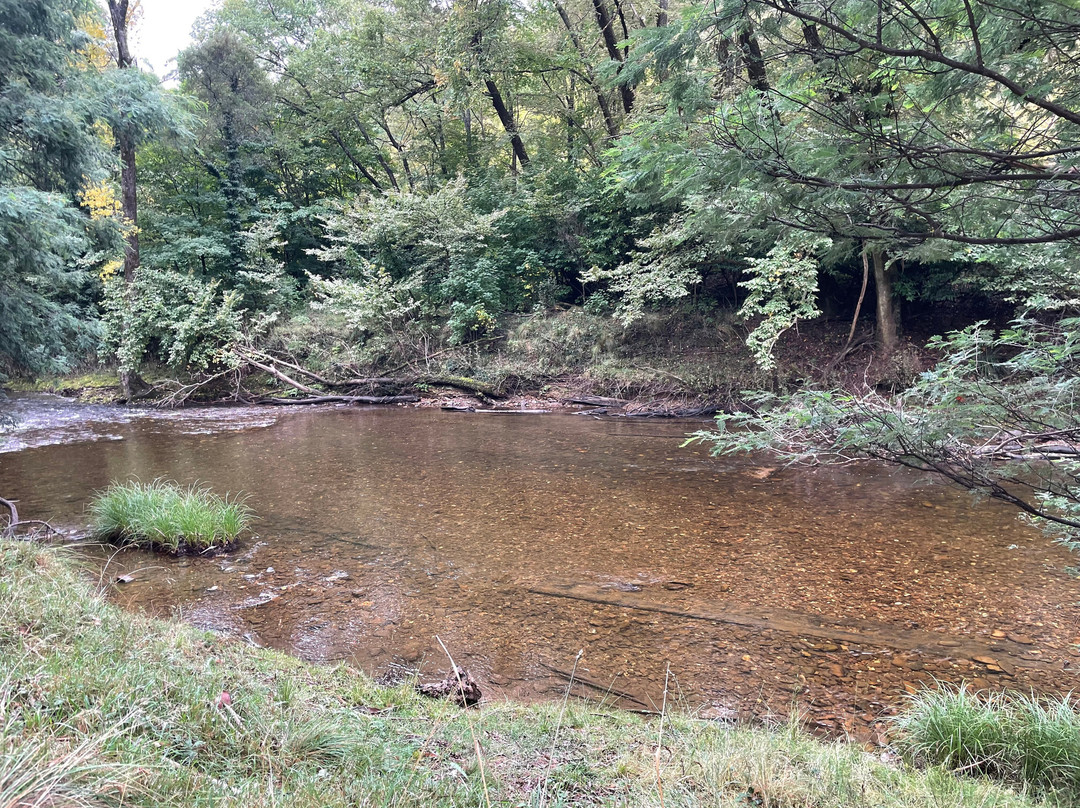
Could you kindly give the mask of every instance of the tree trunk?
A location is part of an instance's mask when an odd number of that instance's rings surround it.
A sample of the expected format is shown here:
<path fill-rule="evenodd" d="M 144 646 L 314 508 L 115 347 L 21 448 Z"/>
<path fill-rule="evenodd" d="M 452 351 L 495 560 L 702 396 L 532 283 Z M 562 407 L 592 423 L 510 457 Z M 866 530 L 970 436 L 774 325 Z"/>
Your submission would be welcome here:
<path fill-rule="evenodd" d="M 768 92 L 770 88 L 767 75 L 764 58 L 757 39 L 748 21 L 745 28 L 740 32 L 738 39 L 746 67 L 747 75 L 750 83 L 753 87 L 761 92 Z"/>
<path fill-rule="evenodd" d="M 136 227 L 137 217 L 136 147 L 133 133 L 125 131 L 117 131 L 116 136 L 121 164 L 121 199 L 125 230 L 124 280 L 128 285 L 132 282 L 140 262 L 139 257 L 138 231 Z M 135 63 L 130 53 L 128 41 L 128 0 L 108 0 L 108 8 L 115 38 L 117 67 L 121 69 L 130 69 Z"/>
<path fill-rule="evenodd" d="M 602 115 L 609 140 L 614 140 L 618 135 L 618 129 L 603 87 L 600 86 L 585 49 L 577 33 L 572 26 L 569 16 L 561 2 L 555 0 L 554 6 L 564 25 L 579 57 L 588 82 L 595 95 Z"/>
<path fill-rule="evenodd" d="M 529 157 L 517 129 L 513 116 L 507 107 L 497 86 L 490 77 L 485 76 L 484 80 L 486 89 L 496 113 L 504 129 L 509 137 L 514 156 L 523 168 L 529 163 Z"/>
<path fill-rule="evenodd" d="M 593 0 L 596 19 L 610 59 L 619 63 L 618 73 L 622 71 L 622 65 L 625 60 L 625 53 L 619 49 L 615 35 L 613 20 L 603 0 Z M 618 86 L 625 114 L 629 114 L 633 107 L 635 100 L 634 90 L 626 82 L 620 82 Z"/>
<path fill-rule="evenodd" d="M 887 261 L 886 255 L 881 248 L 871 249 L 870 255 L 872 263 L 875 283 L 877 327 L 877 342 L 886 354 L 892 353 L 899 344 L 899 320 L 892 287 L 894 271 Z"/>
<path fill-rule="evenodd" d="M 657 27 L 666 27 L 669 23 L 669 16 L 668 12 L 669 8 L 669 0 L 659 0 L 658 7 L 657 18 L 656 23 Z"/>
<path fill-rule="evenodd" d="M 140 261 L 137 222 L 137 186 L 135 137 L 132 131 L 119 130 L 115 133 L 121 165 L 121 200 L 125 231 L 124 270 L 124 281 L 129 295 Z M 114 34 L 118 69 L 130 69 L 134 67 L 134 60 L 131 55 L 128 42 L 129 0 L 108 0 L 108 8 Z M 144 393 L 149 387 L 135 369 L 121 372 L 122 395 L 127 402 Z"/>
<path fill-rule="evenodd" d="M 123 135 L 118 139 L 121 162 L 121 193 L 122 209 L 125 227 L 124 274 L 125 283 L 130 285 L 140 264 L 139 241 L 137 225 L 137 196 L 136 149 L 130 136 Z"/>

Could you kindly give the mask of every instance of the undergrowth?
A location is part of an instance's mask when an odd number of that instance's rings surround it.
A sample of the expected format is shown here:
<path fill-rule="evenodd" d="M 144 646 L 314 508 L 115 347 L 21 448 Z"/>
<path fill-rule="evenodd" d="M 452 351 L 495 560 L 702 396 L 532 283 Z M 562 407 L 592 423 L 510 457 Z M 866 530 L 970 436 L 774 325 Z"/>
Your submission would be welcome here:
<path fill-rule="evenodd" d="M 1038 793 L 1056 795 L 1080 802 L 1080 710 L 1070 695 L 1057 698 L 1037 698 L 1026 694 L 997 692 L 976 694 L 964 686 L 924 692 L 916 696 L 897 722 L 901 735 L 901 748 L 912 761 L 921 765 L 937 765 L 952 770 L 983 775 L 1025 786 Z"/>
<path fill-rule="evenodd" d="M 936 767 L 923 772 L 887 764 L 853 744 L 819 742 L 791 726 L 779 730 L 731 728 L 675 711 L 661 720 L 633 715 L 588 701 L 524 706 L 495 699 L 472 711 L 418 697 L 409 684 L 387 688 L 349 667 L 315 665 L 176 623 L 124 612 L 95 591 L 79 571 L 71 550 L 44 549 L 26 542 L 0 541 L 0 801 L 5 808 L 27 800 L 36 805 L 214 806 L 243 808 L 318 806 L 588 806 L 767 808 L 927 808 L 934 806 L 1033 808 L 1031 798 L 983 779 L 960 777 Z"/>

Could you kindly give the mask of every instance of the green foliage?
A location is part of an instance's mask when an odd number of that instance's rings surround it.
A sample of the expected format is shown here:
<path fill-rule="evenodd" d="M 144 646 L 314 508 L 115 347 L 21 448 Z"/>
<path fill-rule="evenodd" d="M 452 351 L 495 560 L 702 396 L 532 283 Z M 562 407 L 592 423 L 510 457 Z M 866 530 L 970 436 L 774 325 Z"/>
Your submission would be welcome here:
<path fill-rule="evenodd" d="M 1080 415 L 1077 405 L 1080 379 L 1080 320 L 1071 317 L 1051 324 L 1023 318 L 998 333 L 981 323 L 933 340 L 929 347 L 941 353 L 939 364 L 922 374 L 910 388 L 896 396 L 808 390 L 790 396 L 750 395 L 753 410 L 717 416 L 717 431 L 697 433 L 695 439 L 711 443 L 717 455 L 762 450 L 771 451 L 790 462 L 841 460 L 863 457 L 880 459 L 936 474 L 976 493 L 1014 505 L 1069 546 L 1080 543 Z"/>
<path fill-rule="evenodd" d="M 895 722 L 900 734 L 899 747 L 912 762 L 922 765 L 935 765 L 971 774 L 976 773 L 1027 787 L 1042 795 L 1057 795 L 1067 800 L 1080 792 L 1080 711 L 1070 696 L 1044 700 L 1022 694 L 1001 692 L 977 694 L 962 686 L 956 689 L 926 691 L 916 696 Z"/>
<path fill-rule="evenodd" d="M 240 339 L 242 328 L 241 296 L 237 291 L 221 291 L 218 280 L 204 281 L 190 273 L 142 267 L 130 285 L 117 278 L 106 283 L 104 304 L 104 344 L 107 350 L 118 359 L 121 370 L 137 370 L 145 359 L 152 356 L 172 367 L 204 370 L 228 365 L 236 360 L 229 349 Z"/>
<path fill-rule="evenodd" d="M 395 334 L 408 328 L 411 321 L 419 315 L 420 305 L 414 296 L 420 285 L 420 279 L 415 275 L 396 282 L 385 269 L 366 264 L 359 280 L 326 280 L 313 276 L 309 276 L 309 289 L 314 298 L 310 304 L 313 310 L 324 310 L 339 316 L 348 339 L 363 344 L 376 335 Z"/>
<path fill-rule="evenodd" d="M 251 510 L 239 500 L 219 497 L 206 488 L 190 487 L 185 489 L 173 483 L 157 480 L 144 484 L 137 482 L 113 483 L 93 500 L 89 508 L 94 537 L 121 544 L 165 550 L 174 553 L 186 552 L 201 553 L 233 545 L 250 524 Z"/>
<path fill-rule="evenodd" d="M 76 196 L 92 179 L 100 179 L 109 157 L 93 126 L 107 105 L 83 50 L 90 38 L 80 30 L 80 21 L 100 13 L 92 3 L 76 0 L 3 0 L 0 4 L 0 264 L 0 373 L 31 373 L 63 371 L 95 350 L 97 331 L 94 318 L 91 265 L 95 252 L 117 245 L 115 228 L 89 221 L 76 210 Z"/>
<path fill-rule="evenodd" d="M 643 316 L 649 308 L 680 300 L 688 295 L 690 288 L 701 281 L 700 271 L 694 264 L 687 264 L 685 252 L 669 252 L 656 248 L 666 240 L 666 234 L 659 234 L 641 240 L 639 250 L 631 261 L 612 268 L 592 267 L 580 276 L 581 284 L 604 283 L 608 293 L 615 295 L 618 301 L 615 315 L 623 324 L 628 325 Z"/>
<path fill-rule="evenodd" d="M 232 286 L 240 294 L 241 304 L 251 317 L 258 316 L 264 324 L 289 311 L 296 297 L 296 284 L 286 273 L 286 266 L 279 256 L 285 243 L 280 236 L 283 221 L 280 215 L 264 215 L 240 234 L 242 257 L 239 268 L 234 276 Z"/>
<path fill-rule="evenodd" d="M 747 258 L 749 278 L 740 284 L 748 293 L 739 314 L 746 319 L 761 318 L 746 340 L 756 361 L 764 371 L 775 367 L 772 351 L 780 336 L 799 321 L 817 317 L 821 313 L 816 304 L 818 288 L 818 263 L 813 256 L 823 245 L 783 242 L 773 248 L 764 259 Z"/>
<path fill-rule="evenodd" d="M 0 187 L 0 372 L 30 371 L 34 373 L 63 372 L 95 351 L 99 335 L 87 290 L 91 280 L 80 260 L 88 248 L 89 240 L 85 226 L 76 212 L 63 197 L 24 187 Z"/>

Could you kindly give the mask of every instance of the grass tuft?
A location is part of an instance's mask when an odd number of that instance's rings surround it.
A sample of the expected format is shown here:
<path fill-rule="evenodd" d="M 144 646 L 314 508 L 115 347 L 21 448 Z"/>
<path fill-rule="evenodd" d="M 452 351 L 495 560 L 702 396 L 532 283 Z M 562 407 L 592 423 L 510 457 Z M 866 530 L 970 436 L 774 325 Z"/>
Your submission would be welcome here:
<path fill-rule="evenodd" d="M 121 544 L 130 544 L 174 553 L 203 553 L 232 546 L 247 528 L 251 518 L 251 511 L 242 501 L 214 495 L 209 489 L 194 486 L 183 488 L 172 482 L 156 480 L 146 484 L 138 482 L 113 483 L 92 501 L 90 508 L 93 535 L 97 538 Z"/>
<path fill-rule="evenodd" d="M 947 688 L 919 693 L 896 721 L 902 737 L 898 745 L 911 762 L 921 765 L 933 765 L 968 774 L 978 774 L 1027 787 L 1040 794 L 1080 795 L 1080 712 L 1070 695 L 1054 698 L 1043 698 L 1013 693 L 977 694 L 962 685 L 954 689 Z"/>

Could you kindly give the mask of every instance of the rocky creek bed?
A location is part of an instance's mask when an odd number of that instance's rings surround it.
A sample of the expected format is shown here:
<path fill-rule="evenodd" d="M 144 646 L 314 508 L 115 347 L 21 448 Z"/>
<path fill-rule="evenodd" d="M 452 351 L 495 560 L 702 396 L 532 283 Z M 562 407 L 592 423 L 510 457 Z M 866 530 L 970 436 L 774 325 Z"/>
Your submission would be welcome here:
<path fill-rule="evenodd" d="M 585 418 L 563 414 L 498 418 L 428 409 L 332 407 L 282 410 L 217 408 L 169 413 L 74 405 L 47 396 L 16 397 L 19 426 L 0 437 L 0 493 L 18 500 L 22 514 L 77 532 L 90 496 L 114 479 L 162 477 L 248 495 L 258 532 L 232 553 L 212 559 L 166 559 L 135 551 L 88 551 L 106 580 L 127 579 L 112 590 L 116 602 L 158 615 L 174 613 L 197 625 L 317 660 L 347 660 L 389 680 L 415 670 L 434 676 L 449 667 L 436 637 L 478 678 L 487 698 L 560 698 L 579 649 L 575 693 L 644 712 L 658 709 L 669 664 L 679 704 L 715 718 L 782 717 L 797 709 L 815 731 L 876 743 L 907 694 L 937 681 L 1056 693 L 1080 687 L 1080 583 L 1067 571 L 1076 558 L 1018 521 L 1012 512 L 903 472 L 868 465 L 816 470 L 775 468 L 764 458 L 714 460 L 700 447 L 679 448 L 683 436 L 707 423 Z"/>

